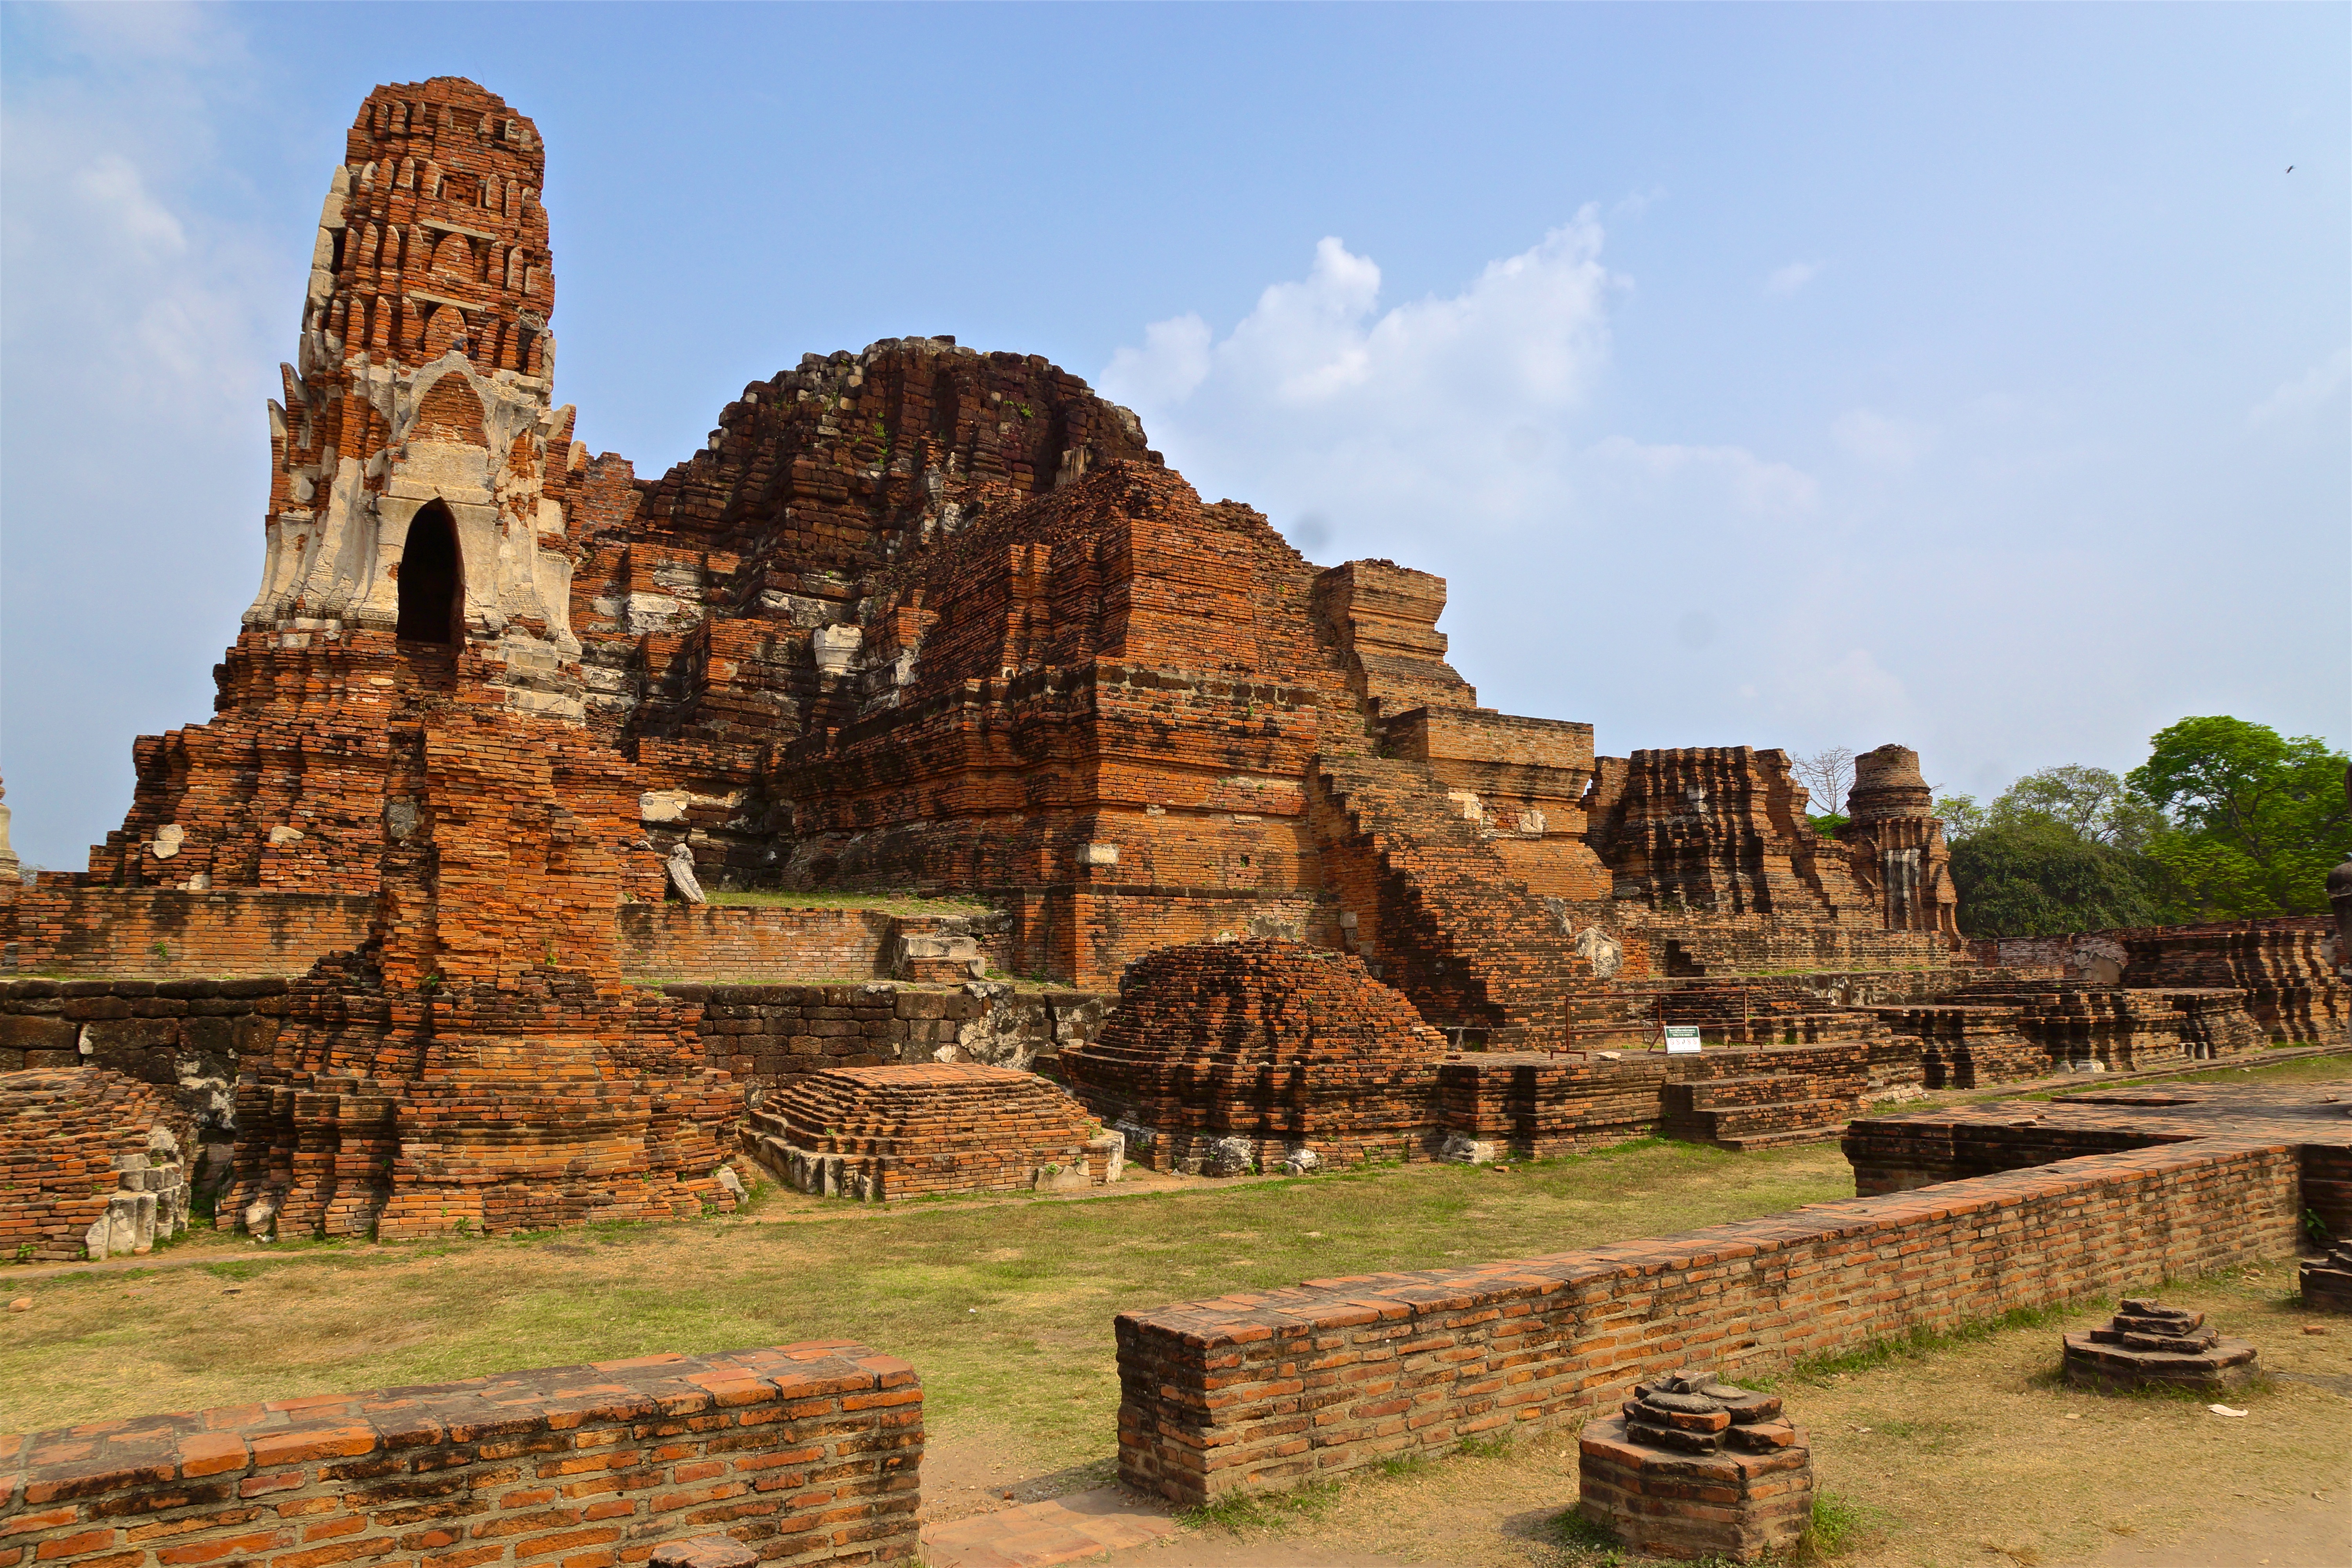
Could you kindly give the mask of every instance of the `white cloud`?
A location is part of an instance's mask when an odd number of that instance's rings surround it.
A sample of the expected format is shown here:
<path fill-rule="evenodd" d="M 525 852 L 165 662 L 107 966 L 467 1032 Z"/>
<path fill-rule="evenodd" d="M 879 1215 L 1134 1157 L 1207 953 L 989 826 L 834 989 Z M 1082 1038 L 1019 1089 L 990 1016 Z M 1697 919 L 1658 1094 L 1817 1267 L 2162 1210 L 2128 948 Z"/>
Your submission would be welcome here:
<path fill-rule="evenodd" d="M 0 384 L 0 516 L 6 529 L 7 768 L 20 851 L 48 866 L 72 865 L 129 799 L 131 733 L 200 719 L 209 708 L 208 675 L 258 571 L 268 454 L 264 399 L 277 392 L 276 361 L 292 355 L 310 237 L 258 214 L 245 171 L 225 166 L 214 129 L 251 79 L 241 37 L 208 7 L 97 6 L 32 9 L 16 21 L 33 39 L 15 58 L 0 114 L 0 340 L 8 374 Z M 91 593 L 104 601 L 103 636 L 92 632 Z"/>
<path fill-rule="evenodd" d="M 2298 418 L 2326 402 L 2352 379 L 2352 347 L 2339 348 L 2330 358 L 2306 371 L 2303 375 L 2280 384 L 2267 398 L 2248 412 L 2248 424 L 2254 427 Z"/>
<path fill-rule="evenodd" d="M 1936 434 L 1931 426 L 1881 415 L 1865 408 L 1855 408 L 1837 417 L 1831 426 L 1831 436 L 1846 453 L 1870 465 L 1891 469 L 1906 468 L 1934 448 Z"/>
<path fill-rule="evenodd" d="M 1141 345 L 1119 348 L 1099 379 L 1106 395 L 1135 407 L 1162 450 L 1208 495 L 1240 494 L 1286 521 L 1314 512 L 1342 549 L 1419 527 L 1441 511 L 1476 527 L 1522 526 L 1561 496 L 1560 455 L 1573 450 L 1559 428 L 1584 403 L 1608 359 L 1606 302 L 1613 282 L 1599 259 L 1603 233 L 1591 207 L 1526 251 L 1489 264 L 1462 290 L 1383 307 L 1381 268 L 1335 237 L 1319 241 L 1306 277 L 1265 287 L 1252 310 L 1221 338 L 1196 314 L 1179 316 L 1147 326 Z"/>
<path fill-rule="evenodd" d="M 1501 396 L 1541 409 L 1567 407 L 1586 389 L 1606 353 L 1601 301 L 1608 279 L 1598 260 L 1601 231 L 1589 209 L 1524 254 L 1490 263 L 1465 292 L 1379 310 L 1380 267 L 1329 236 L 1318 242 L 1307 278 L 1266 287 L 1253 310 L 1220 342 L 1196 314 L 1149 325 L 1142 347 L 1118 349 L 1102 378 L 1106 392 L 1142 408 L 1167 410 L 1201 397 L 1202 405 L 1357 421 L 1380 411 L 1424 422 L 1434 413 L 1425 399 Z"/>
<path fill-rule="evenodd" d="M 1211 368 L 1212 330 L 1196 313 L 1147 325 L 1143 349 L 1119 347 L 1103 378 L 1106 388 L 1118 387 L 1127 398 L 1160 406 L 1183 402 L 1207 376 Z"/>
<path fill-rule="evenodd" d="M 1820 264 L 1805 261 L 1792 261 L 1774 270 L 1766 279 L 1763 289 L 1768 294 L 1782 297 L 1792 296 L 1813 279 L 1822 270 Z"/>
<path fill-rule="evenodd" d="M 1761 459 L 1744 447 L 1730 446 L 1645 445 L 1614 435 L 1592 446 L 1590 455 L 1609 464 L 1657 481 L 1696 481 L 1717 488 L 1744 510 L 1763 515 L 1783 515 L 1812 511 L 1819 502 L 1819 485 L 1811 476 L 1786 463 Z"/>

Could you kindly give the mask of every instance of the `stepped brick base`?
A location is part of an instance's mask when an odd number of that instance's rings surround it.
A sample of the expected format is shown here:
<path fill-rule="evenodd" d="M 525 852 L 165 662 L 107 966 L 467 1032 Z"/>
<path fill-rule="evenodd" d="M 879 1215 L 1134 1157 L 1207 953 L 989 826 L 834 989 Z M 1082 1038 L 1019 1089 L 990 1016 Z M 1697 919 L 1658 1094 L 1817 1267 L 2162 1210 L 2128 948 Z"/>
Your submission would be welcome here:
<path fill-rule="evenodd" d="M 2352 1312 L 2352 1245 L 2334 1245 L 2323 1258 L 2305 1261 L 2301 1268 L 2301 1293 L 2305 1305 L 2337 1312 Z"/>
<path fill-rule="evenodd" d="M 753 1113 L 742 1135 L 747 1152 L 782 1183 L 803 1192 L 885 1201 L 934 1194 L 1076 1188 L 1104 1184 L 1118 1177 L 1124 1142 L 1117 1134 L 1100 1135 L 1084 1108 L 1060 1089 L 1030 1072 L 973 1064 L 936 1064 L 830 1069 L 804 1077 Z"/>
<path fill-rule="evenodd" d="M 1360 959 L 1293 942 L 1253 941 L 1167 949 L 1140 960 L 1126 974 L 1120 1004 L 1093 1042 L 1061 1053 L 1061 1068 L 1077 1096 L 1099 1117 L 1126 1134 L 1131 1156 L 1150 1168 L 1216 1173 L 1276 1166 L 1311 1151 L 1319 1164 L 1376 1157 L 1426 1160 L 1440 1145 L 1435 1079 L 1445 1044 L 1403 995 L 1371 978 Z"/>
<path fill-rule="evenodd" d="M 1790 1074 L 1671 1083 L 1665 1086 L 1665 1136 L 1742 1152 L 1836 1138 L 1863 1105 L 1850 1079 Z"/>
<path fill-rule="evenodd" d="M 2063 1336 L 2063 1376 L 2073 1384 L 2126 1392 L 2150 1386 L 2183 1388 L 2219 1394 L 2244 1384 L 2258 1375 L 2256 1347 L 2247 1341 L 2225 1338 L 2206 1324 L 2205 1313 L 2165 1308 L 2151 1299 L 2126 1299 L 2107 1326 Z"/>
<path fill-rule="evenodd" d="M 1646 1429 L 1622 1414 L 1589 1422 L 1579 1434 L 1580 1513 L 1613 1530 L 1627 1547 L 1648 1555 L 1686 1559 L 1722 1557 L 1744 1563 L 1795 1545 L 1809 1525 L 1813 1491 L 1810 1448 L 1805 1431 L 1775 1421 L 1770 1445 L 1759 1443 L 1757 1451 L 1731 1451 L 1707 1438 L 1708 1452 L 1688 1451 L 1698 1445 L 1663 1447 L 1628 1435 Z"/>

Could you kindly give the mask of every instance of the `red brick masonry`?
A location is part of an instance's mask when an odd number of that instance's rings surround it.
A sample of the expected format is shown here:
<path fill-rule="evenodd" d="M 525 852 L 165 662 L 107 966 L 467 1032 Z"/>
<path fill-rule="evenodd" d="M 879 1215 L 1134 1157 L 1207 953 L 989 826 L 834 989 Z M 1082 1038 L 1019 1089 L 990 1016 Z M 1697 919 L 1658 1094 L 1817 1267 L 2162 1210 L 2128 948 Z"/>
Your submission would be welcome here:
<path fill-rule="evenodd" d="M 819 1342 L 698 1357 L 670 1355 L 520 1373 L 461 1383 L 290 1400 L 0 1436 L 0 1567 L 160 1568 L 228 1562 L 305 1568 L 353 1560 L 461 1568 L 529 1562 L 586 1568 L 645 1563 L 664 1541 L 724 1531 L 778 1564 L 914 1563 L 919 1472 L 923 1445 L 921 1390 L 909 1364 L 846 1342 Z"/>
<path fill-rule="evenodd" d="M 1844 1352 L 1918 1326 L 1936 1329 L 2294 1250 L 2301 1209 L 2298 1151 L 2291 1142 L 2215 1138 L 1834 1203 L 1670 1237 L 1460 1269 L 1315 1280 L 1297 1288 L 1182 1303 L 1118 1317 L 1120 1474 L 1129 1483 L 1189 1504 L 1244 1489 L 1282 1486 L 1400 1453 L 1442 1450 L 1466 1436 L 1508 1426 L 1554 1426 L 1612 1408 L 1635 1382 L 1689 1363 L 1715 1366 L 1730 1381 L 1810 1355 Z"/>

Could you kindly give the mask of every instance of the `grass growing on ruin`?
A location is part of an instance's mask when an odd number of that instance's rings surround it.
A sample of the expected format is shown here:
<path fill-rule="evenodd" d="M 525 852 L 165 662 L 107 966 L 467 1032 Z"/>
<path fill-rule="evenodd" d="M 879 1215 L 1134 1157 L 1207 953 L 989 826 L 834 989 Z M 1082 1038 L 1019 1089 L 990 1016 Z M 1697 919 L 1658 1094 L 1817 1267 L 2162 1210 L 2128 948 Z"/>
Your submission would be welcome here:
<path fill-rule="evenodd" d="M 969 916 L 993 913 L 992 907 L 978 900 L 947 896 L 930 896 L 913 889 L 885 889 L 866 891 L 831 890 L 801 892 L 784 891 L 709 891 L 707 900 L 712 905 L 824 910 L 868 910 L 894 915 Z"/>
<path fill-rule="evenodd" d="M 2197 1083 L 2274 1085 L 2305 1082 L 2333 1082 L 2352 1078 L 2352 1053 L 2305 1057 L 2269 1066 L 2248 1068 L 2223 1068 L 2168 1078 L 2167 1083 Z"/>
<path fill-rule="evenodd" d="M 1676 1232 L 1851 1194 L 1850 1172 L 1833 1145 L 1739 1156 L 1699 1146 L 1648 1142 L 1580 1158 L 1496 1169 L 1417 1165 L 1071 1202 L 948 1203 L 874 1209 L 778 1192 L 750 1217 L 380 1247 L 317 1245 L 295 1259 L 265 1262 L 255 1246 L 207 1232 L 188 1245 L 220 1254 L 210 1268 L 65 1278 L 36 1287 L 32 1312 L 0 1315 L 0 1427 L 34 1428 L 163 1410 L 476 1376 L 494 1372 L 673 1351 L 694 1352 L 821 1338 L 850 1337 L 911 1360 L 922 1373 L 934 1431 L 991 1430 L 1044 1470 L 1099 1458 L 1114 1450 L 1118 1394 L 1110 1321 L 1118 1311 L 1321 1276 L 1440 1267 Z"/>

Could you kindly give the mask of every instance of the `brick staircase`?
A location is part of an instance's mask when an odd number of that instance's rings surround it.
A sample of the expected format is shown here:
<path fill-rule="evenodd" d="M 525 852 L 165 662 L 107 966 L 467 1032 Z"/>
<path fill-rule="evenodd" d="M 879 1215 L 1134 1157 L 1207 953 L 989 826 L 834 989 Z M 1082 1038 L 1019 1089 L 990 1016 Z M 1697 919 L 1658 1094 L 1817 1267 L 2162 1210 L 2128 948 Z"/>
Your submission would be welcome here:
<path fill-rule="evenodd" d="M 1664 1135 L 1675 1140 L 1706 1143 L 1733 1152 L 1749 1152 L 1842 1137 L 1847 1122 L 1863 1111 L 1863 1096 L 1849 1080 L 1795 1074 L 1781 1076 L 1675 1080 L 1664 1084 Z"/>
<path fill-rule="evenodd" d="M 1572 951 L 1526 884 L 1509 877 L 1501 858 L 1420 763 L 1326 752 L 1312 760 L 1314 785 L 1379 859 L 1382 886 L 1383 922 L 1376 958 L 1383 979 L 1407 993 L 1438 1027 L 1479 1031 L 1489 1047 L 1554 1045 L 1564 1028 L 1562 988 L 1579 970 Z"/>

